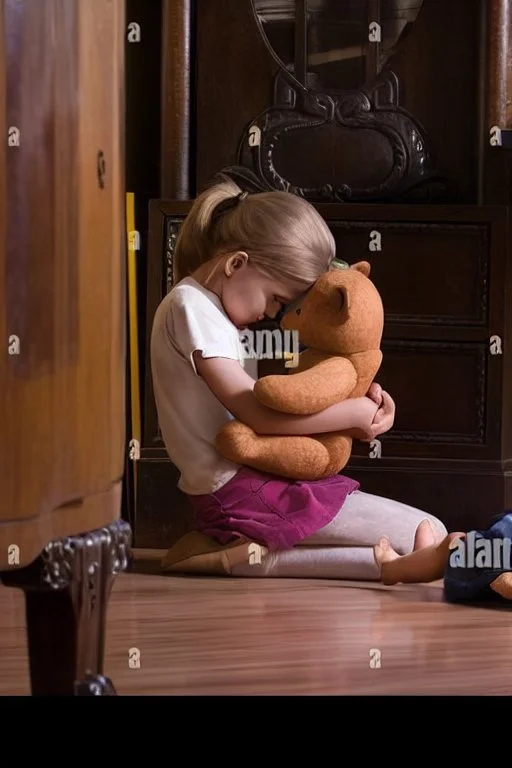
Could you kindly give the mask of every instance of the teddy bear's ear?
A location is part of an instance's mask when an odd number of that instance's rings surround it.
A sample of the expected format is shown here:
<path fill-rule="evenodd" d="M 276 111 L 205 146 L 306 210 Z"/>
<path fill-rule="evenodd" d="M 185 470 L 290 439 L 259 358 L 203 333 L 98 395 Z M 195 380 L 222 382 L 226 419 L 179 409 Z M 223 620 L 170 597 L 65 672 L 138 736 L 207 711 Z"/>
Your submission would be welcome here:
<path fill-rule="evenodd" d="M 339 302 L 338 309 L 339 311 L 343 311 L 344 309 L 348 309 L 348 299 L 347 292 L 345 286 L 337 288 L 337 297 Z"/>
<path fill-rule="evenodd" d="M 368 278 L 370 274 L 371 268 L 370 263 L 366 261 L 362 261 L 351 265 L 351 268 L 360 272 L 366 277 Z"/>

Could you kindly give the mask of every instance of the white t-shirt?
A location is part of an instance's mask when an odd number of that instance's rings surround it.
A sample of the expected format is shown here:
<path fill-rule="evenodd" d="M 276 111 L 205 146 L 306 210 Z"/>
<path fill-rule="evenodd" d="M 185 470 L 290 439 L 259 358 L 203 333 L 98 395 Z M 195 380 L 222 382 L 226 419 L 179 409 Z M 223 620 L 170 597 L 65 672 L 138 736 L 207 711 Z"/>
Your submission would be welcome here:
<path fill-rule="evenodd" d="M 231 479 L 239 469 L 238 465 L 224 459 L 215 449 L 215 438 L 220 428 L 234 417 L 219 401 L 196 371 L 192 353 L 199 350 L 205 358 L 219 357 L 237 360 L 255 379 L 254 367 L 244 357 L 239 331 L 229 319 L 218 296 L 202 286 L 194 278 L 188 277 L 179 282 L 161 302 L 154 317 L 151 339 L 151 363 L 153 387 L 160 429 L 169 457 L 181 473 L 178 486 L 183 492 L 191 495 L 213 493 Z"/>

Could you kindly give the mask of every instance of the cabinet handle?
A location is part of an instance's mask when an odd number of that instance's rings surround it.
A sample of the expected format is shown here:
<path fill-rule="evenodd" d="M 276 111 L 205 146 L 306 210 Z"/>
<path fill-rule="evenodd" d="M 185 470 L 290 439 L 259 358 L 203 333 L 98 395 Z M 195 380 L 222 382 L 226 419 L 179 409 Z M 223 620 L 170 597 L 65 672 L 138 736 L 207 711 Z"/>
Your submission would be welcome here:
<path fill-rule="evenodd" d="M 97 174 L 98 182 L 100 189 L 105 189 L 105 182 L 106 166 L 105 157 L 103 151 L 99 149 L 97 156 Z"/>

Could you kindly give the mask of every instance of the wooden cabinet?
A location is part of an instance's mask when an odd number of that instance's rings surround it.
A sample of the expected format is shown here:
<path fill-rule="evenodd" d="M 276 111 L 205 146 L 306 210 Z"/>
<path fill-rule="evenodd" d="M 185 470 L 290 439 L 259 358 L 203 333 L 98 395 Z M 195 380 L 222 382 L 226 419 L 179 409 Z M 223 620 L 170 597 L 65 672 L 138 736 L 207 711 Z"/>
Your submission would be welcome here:
<path fill-rule="evenodd" d="M 214 175 L 222 169 L 251 192 L 279 188 L 305 197 L 317 206 L 333 231 L 340 257 L 350 262 L 367 259 L 385 304 L 384 360 L 378 379 L 398 401 L 395 428 L 372 447 L 356 442 L 348 470 L 367 491 L 399 499 L 437 514 L 452 530 L 481 526 L 512 503 L 512 353 L 512 287 L 509 222 L 511 151 L 506 149 L 512 127 L 507 29 L 512 23 L 509 0 L 401 0 L 340 2 L 313 0 L 164 0 L 168 18 L 178 18 L 182 36 L 164 44 L 163 65 L 168 76 L 172 61 L 196 61 L 193 69 L 175 71 L 164 86 L 166 106 L 173 102 L 176 111 L 163 114 L 162 141 L 169 148 L 162 171 L 163 200 L 153 202 L 148 260 L 148 324 L 165 289 L 166 227 Z M 136 536 L 143 546 L 165 546 L 182 530 L 190 512 L 175 487 L 176 475 L 155 435 L 155 417 L 146 355 L 145 428 Z M 279 365 L 264 364 L 261 373 L 277 372 Z M 189 129 L 177 146 L 185 121 Z"/>
<path fill-rule="evenodd" d="M 383 363 L 377 379 L 396 399 L 397 410 L 394 428 L 370 446 L 356 442 L 347 472 L 358 478 L 367 491 L 395 497 L 439 515 L 450 528 L 484 525 L 512 502 L 512 488 L 504 467 L 510 457 L 511 422 L 506 349 L 512 310 L 507 294 L 508 209 L 504 206 L 319 206 L 336 239 L 339 256 L 350 263 L 365 259 L 372 265 L 371 275 L 382 296 L 385 309 Z"/>
<path fill-rule="evenodd" d="M 84 677 L 101 673 L 105 603 L 112 575 L 126 566 L 127 527 L 119 521 L 125 442 L 125 276 L 123 150 L 124 6 L 122 0 L 67 0 L 63 3 L 52 0 L 0 0 L 0 340 L 1 439 L 0 444 L 0 576 L 5 583 L 30 588 L 26 600 L 33 692 L 73 694 L 75 682 L 89 686 Z"/>
<path fill-rule="evenodd" d="M 395 498 L 438 515 L 450 529 L 484 525 L 512 501 L 512 485 L 506 471 L 506 462 L 512 460 L 512 429 L 505 343 L 511 323 L 512 308 L 507 300 L 507 273 L 508 211 L 505 206 L 345 206 L 328 204 L 317 206 L 335 236 L 338 255 L 350 263 L 366 259 L 372 266 L 371 276 L 383 297 L 385 316 L 382 366 L 376 379 L 396 399 L 397 411 L 394 429 L 369 446 L 356 440 L 346 473 L 359 480 L 366 491 Z M 167 457 L 159 431 L 149 374 L 146 380 L 145 427 L 140 472 L 143 494 L 139 495 L 139 546 L 157 546 L 175 538 L 190 525 L 188 503 L 175 486 L 178 472 Z M 153 236 L 150 258 L 147 331 L 159 302 L 172 285 L 173 244 L 190 203 L 153 200 L 150 217 Z M 162 498 L 173 514 L 161 519 Z M 287 373 L 282 363 L 272 364 L 272 373 Z"/>
<path fill-rule="evenodd" d="M 121 104 L 119 97 L 122 74 L 119 17 L 121 4 L 97 0 L 86 6 L 73 0 L 61 8 L 49 2 L 4 2 L 6 95 L 1 134 L 10 138 L 2 143 L 3 232 L 1 252 L 3 281 L 0 320 L 4 351 L 0 357 L 3 412 L 0 465 L 3 500 L 0 511 L 0 557 L 6 566 L 8 544 L 19 543 L 21 565 L 28 565 L 52 538 L 106 525 L 117 517 L 124 453 L 124 283 Z M 96 47 L 109 54 L 105 57 L 91 56 Z"/>
<path fill-rule="evenodd" d="M 482 136 L 479 113 L 488 83 L 481 76 L 485 55 L 485 14 L 495 0 L 411 0 L 405 4 L 402 0 L 216 0 L 196 0 L 196 92 L 191 95 L 197 117 L 190 132 L 195 141 L 194 181 L 199 189 L 222 167 L 240 164 L 255 170 L 265 183 L 285 188 L 289 185 L 309 197 L 352 202 L 367 202 L 390 199 L 474 203 L 478 198 Z M 173 122 L 168 125 L 169 141 L 174 140 Z M 172 6 L 183 5 L 184 0 L 170 0 Z"/>

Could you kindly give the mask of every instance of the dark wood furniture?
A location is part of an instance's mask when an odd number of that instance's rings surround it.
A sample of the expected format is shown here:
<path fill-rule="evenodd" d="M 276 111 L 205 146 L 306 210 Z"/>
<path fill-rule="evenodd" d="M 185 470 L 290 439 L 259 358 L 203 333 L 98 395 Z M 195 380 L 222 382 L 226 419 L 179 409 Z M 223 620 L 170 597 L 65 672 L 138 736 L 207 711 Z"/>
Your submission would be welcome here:
<path fill-rule="evenodd" d="M 3 137 L 0 159 L 0 329 L 4 352 L 0 357 L 0 374 L 2 438 L 0 448 L 0 578 L 3 584 L 24 590 L 32 692 L 37 695 L 104 695 L 116 692 L 102 671 L 107 603 L 114 575 L 126 568 L 130 538 L 130 525 L 119 519 L 125 446 L 125 267 L 123 149 L 124 7 L 123 0 L 68 0 L 64 3 L 47 0 L 0 0 L 0 132 Z"/>
<path fill-rule="evenodd" d="M 163 27 L 164 109 L 162 113 L 162 144 L 166 147 L 160 198 L 150 206 L 146 338 L 157 303 L 164 295 L 168 228 L 177 227 L 191 197 L 222 169 L 250 190 L 283 189 L 304 196 L 319 207 L 335 234 L 341 257 L 351 262 L 365 257 L 372 262 L 372 275 L 383 295 L 386 311 L 384 362 L 379 379 L 398 400 L 395 428 L 371 449 L 356 443 L 349 470 L 369 492 L 391 496 L 435 513 L 456 530 L 482 525 L 512 503 L 511 355 L 510 351 L 512 282 L 509 225 L 512 70 L 507 55 L 512 27 L 511 0 L 413 0 L 362 0 L 348 4 L 315 0 L 163 0 L 167 16 L 180 19 L 181 36 Z M 175 485 L 177 474 L 158 441 L 147 351 L 143 443 L 135 536 L 140 546 L 166 546 L 183 531 L 188 511 Z"/>
<path fill-rule="evenodd" d="M 484 525 L 512 501 L 505 460 L 512 458 L 507 385 L 508 358 L 504 353 L 504 338 L 510 331 L 512 306 L 507 305 L 507 209 L 503 206 L 345 206 L 328 204 L 318 206 L 336 238 L 339 255 L 351 263 L 365 259 L 372 264 L 372 277 L 383 297 L 386 319 L 383 347 L 384 361 L 377 380 L 396 397 L 397 413 L 394 429 L 371 446 L 356 442 L 347 473 L 357 478 L 366 491 L 391 497 L 426 509 L 440 517 L 452 529 Z M 170 542 L 187 528 L 188 506 L 176 486 L 176 470 L 167 457 L 159 431 L 149 371 L 146 380 L 145 427 L 139 472 L 144 495 L 139 495 L 138 520 L 138 545 L 150 547 Z M 190 203 L 153 201 L 150 210 L 150 271 L 148 279 L 148 336 L 154 309 L 172 285 L 173 243 Z M 378 241 L 381 250 L 371 250 Z M 163 508 L 174 511 L 163 516 Z"/>

